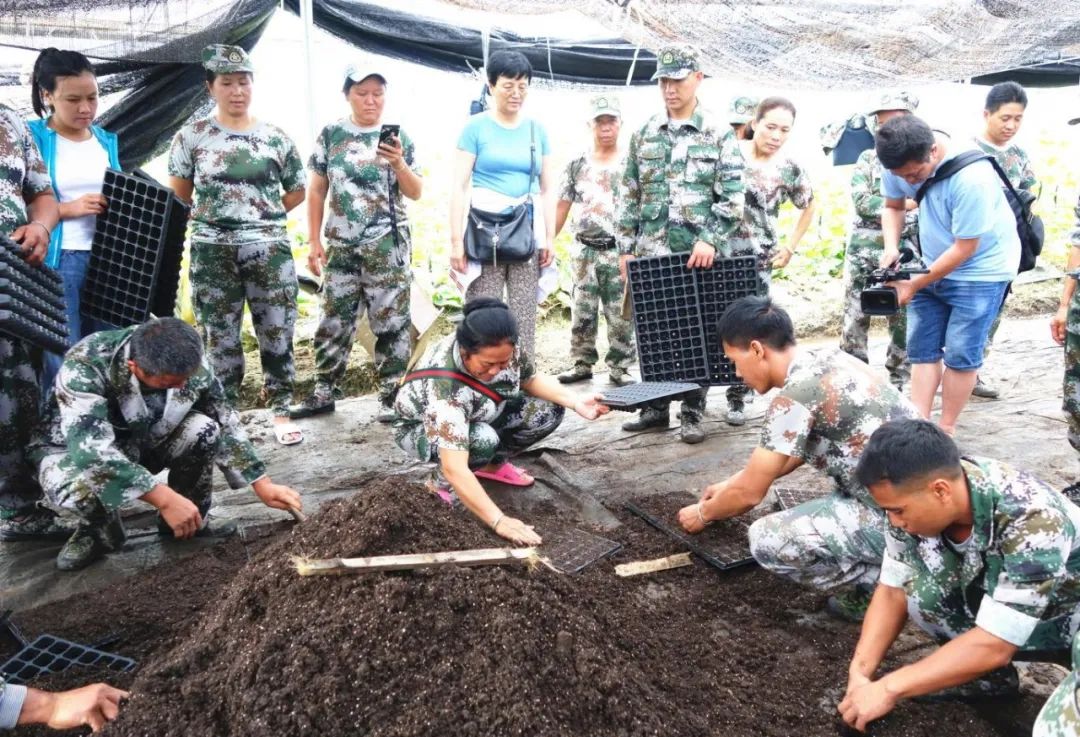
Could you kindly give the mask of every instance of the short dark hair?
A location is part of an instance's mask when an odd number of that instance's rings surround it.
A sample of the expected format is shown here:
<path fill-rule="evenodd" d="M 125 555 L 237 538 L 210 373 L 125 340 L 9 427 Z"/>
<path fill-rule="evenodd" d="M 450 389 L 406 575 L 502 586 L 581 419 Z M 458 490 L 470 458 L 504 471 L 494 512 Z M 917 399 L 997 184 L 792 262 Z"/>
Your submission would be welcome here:
<path fill-rule="evenodd" d="M 913 114 L 898 116 L 888 121 L 878 129 L 876 136 L 875 149 L 881 163 L 884 167 L 891 170 L 901 168 L 911 162 L 925 162 L 929 160 L 930 150 L 935 142 L 934 132 L 925 121 Z"/>
<path fill-rule="evenodd" d="M 491 54 L 487 61 L 486 72 L 489 83 L 494 86 L 500 77 L 505 77 L 511 79 L 519 79 L 523 77 L 530 83 L 533 71 L 530 63 L 525 55 L 518 51 L 502 50 Z"/>
<path fill-rule="evenodd" d="M 794 328 L 790 317 L 786 311 L 775 305 L 769 297 L 761 296 L 748 296 L 736 300 L 725 311 L 718 322 L 718 331 L 721 342 L 745 350 L 752 341 L 756 340 L 776 350 L 782 350 L 796 344 Z"/>
<path fill-rule="evenodd" d="M 45 117 L 48 110 L 44 100 L 44 92 L 56 93 L 58 77 L 77 76 L 87 72 L 94 74 L 94 69 L 87 57 L 80 52 L 49 47 L 41 51 L 35 61 L 30 81 L 33 111 L 40 117 Z"/>
<path fill-rule="evenodd" d="M 516 345 L 519 337 L 517 322 L 506 303 L 494 298 L 480 297 L 471 300 L 464 305 L 463 318 L 456 330 L 456 338 L 460 347 L 470 354 L 482 348 L 497 346 L 505 342 Z"/>
<path fill-rule="evenodd" d="M 1007 81 L 993 85 L 987 95 L 984 109 L 988 112 L 994 113 L 1003 105 L 1011 103 L 1019 103 L 1025 110 L 1029 101 L 1025 90 L 1020 84 L 1014 81 Z"/>
<path fill-rule="evenodd" d="M 173 317 L 153 318 L 137 327 L 132 334 L 129 345 L 129 358 L 148 376 L 189 376 L 197 370 L 201 363 L 203 355 L 203 345 L 197 330 L 180 319 Z"/>
<path fill-rule="evenodd" d="M 856 480 L 865 487 L 887 480 L 895 486 L 903 485 L 912 480 L 940 474 L 954 479 L 962 473 L 959 451 L 954 441 L 934 423 L 921 419 L 903 419 L 882 424 L 872 435 L 861 455 L 855 472 Z"/>
<path fill-rule="evenodd" d="M 774 109 L 784 109 L 788 111 L 792 114 L 793 120 L 796 116 L 796 109 L 793 103 L 789 99 L 779 96 L 770 96 L 759 103 L 756 109 L 754 117 L 754 122 L 758 122 L 763 118 L 765 114 Z"/>

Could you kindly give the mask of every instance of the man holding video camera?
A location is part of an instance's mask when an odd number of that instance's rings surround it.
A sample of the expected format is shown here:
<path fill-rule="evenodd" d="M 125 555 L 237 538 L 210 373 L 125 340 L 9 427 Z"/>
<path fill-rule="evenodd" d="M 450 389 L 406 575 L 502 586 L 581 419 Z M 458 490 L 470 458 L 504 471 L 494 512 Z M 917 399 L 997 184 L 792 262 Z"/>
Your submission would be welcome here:
<path fill-rule="evenodd" d="M 943 393 L 940 427 L 951 436 L 976 381 L 987 337 L 1011 281 L 1016 277 L 1020 260 L 1020 245 L 1015 217 L 1003 193 L 1001 182 L 989 161 L 976 161 L 946 178 L 936 176 L 943 165 L 963 150 L 944 133 L 934 130 L 913 114 L 890 119 L 876 134 L 876 151 L 884 168 L 883 191 L 886 198 L 881 220 L 886 249 L 880 265 L 888 267 L 897 261 L 908 198 L 920 199 L 919 240 L 929 272 L 889 284 L 896 289 L 899 305 L 908 304 L 908 354 L 912 365 L 911 398 L 923 417 L 928 418 L 939 384 Z"/>

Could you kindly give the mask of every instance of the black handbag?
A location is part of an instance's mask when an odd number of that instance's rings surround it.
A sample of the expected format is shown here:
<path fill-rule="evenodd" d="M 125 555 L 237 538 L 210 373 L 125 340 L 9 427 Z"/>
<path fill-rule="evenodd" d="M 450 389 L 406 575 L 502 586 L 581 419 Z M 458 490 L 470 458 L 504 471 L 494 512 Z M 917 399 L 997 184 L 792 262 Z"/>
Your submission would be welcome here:
<path fill-rule="evenodd" d="M 500 262 L 526 262 L 537 252 L 530 203 L 526 201 L 512 208 L 508 214 L 493 213 L 470 207 L 465 230 L 465 247 L 468 260 L 486 264 L 496 265 Z M 536 175 L 536 151 L 535 124 L 530 120 L 531 136 L 529 190 Z"/>

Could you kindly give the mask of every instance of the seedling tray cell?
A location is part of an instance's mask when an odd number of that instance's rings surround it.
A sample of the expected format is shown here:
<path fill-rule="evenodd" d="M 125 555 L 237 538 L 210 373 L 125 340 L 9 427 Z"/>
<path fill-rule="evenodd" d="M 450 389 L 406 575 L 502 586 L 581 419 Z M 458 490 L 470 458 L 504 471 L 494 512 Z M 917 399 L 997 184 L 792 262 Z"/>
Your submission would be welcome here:
<path fill-rule="evenodd" d="M 602 403 L 613 409 L 624 411 L 633 411 L 642 406 L 658 400 L 667 399 L 674 399 L 691 392 L 698 391 L 701 387 L 697 384 L 678 382 L 641 382 L 610 390 L 602 394 Z"/>
<path fill-rule="evenodd" d="M 775 492 L 779 506 L 784 510 L 788 510 L 804 503 L 825 497 L 830 492 L 819 490 L 796 488 L 776 488 Z"/>
<path fill-rule="evenodd" d="M 670 514 L 666 514 L 662 517 L 633 503 L 625 503 L 625 509 L 675 541 L 714 567 L 720 570 L 727 570 L 755 563 L 749 548 L 748 531 L 749 525 L 758 515 L 745 516 L 715 523 L 697 535 L 689 535 L 682 530 L 675 518 L 676 507 Z"/>
<path fill-rule="evenodd" d="M 577 573 L 620 550 L 622 546 L 619 542 L 614 541 L 577 529 L 572 528 L 544 533 L 544 542 L 540 548 L 540 553 L 550 566 L 562 573 Z"/>
<path fill-rule="evenodd" d="M 136 665 L 136 661 L 46 634 L 37 638 L 0 666 L 0 673 L 8 683 L 25 684 L 43 675 L 61 672 L 73 666 L 101 668 L 119 672 L 131 671 Z"/>

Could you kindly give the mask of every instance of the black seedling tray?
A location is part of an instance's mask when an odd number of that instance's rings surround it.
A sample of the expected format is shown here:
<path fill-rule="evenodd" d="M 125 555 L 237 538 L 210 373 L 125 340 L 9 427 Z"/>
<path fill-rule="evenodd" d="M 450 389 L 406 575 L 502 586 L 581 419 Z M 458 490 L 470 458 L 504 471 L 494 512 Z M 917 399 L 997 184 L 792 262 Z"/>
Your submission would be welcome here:
<path fill-rule="evenodd" d="M 24 307 L 65 325 L 66 330 L 67 315 L 62 306 L 58 307 L 53 300 L 44 298 L 36 292 L 26 288 L 8 278 L 0 277 L 0 296 L 7 297 Z"/>
<path fill-rule="evenodd" d="M 741 297 L 760 293 L 755 257 L 740 257 L 716 260 L 711 269 L 689 269 L 686 265 L 690 254 L 682 253 L 630 260 L 628 270 L 641 374 L 644 381 L 691 381 L 704 385 L 728 385 L 740 383 L 732 364 L 724 357 L 717 330 L 718 319 L 730 304 Z"/>
<path fill-rule="evenodd" d="M 545 532 L 544 537 L 545 542 L 540 546 L 540 553 L 550 566 L 562 573 L 569 574 L 578 573 L 590 565 L 617 552 L 622 548 L 622 544 L 578 529 L 572 528 L 553 532 Z"/>
<path fill-rule="evenodd" d="M 70 346 L 67 338 L 66 327 L 62 333 L 45 327 L 19 313 L 8 310 L 0 309 L 0 332 L 50 352 L 64 355 Z"/>
<path fill-rule="evenodd" d="M 0 236 L 0 332 L 48 351 L 63 354 L 69 346 L 62 278 L 52 268 L 31 266 L 23 260 L 21 246 L 8 238 Z"/>
<path fill-rule="evenodd" d="M 103 193 L 108 202 L 107 210 L 97 217 L 90 262 L 81 298 L 82 314 L 119 326 L 125 326 L 143 322 L 153 315 L 172 315 L 175 308 L 188 207 L 169 190 L 145 175 L 136 176 L 110 169 L 105 174 Z"/>
<path fill-rule="evenodd" d="M 750 551 L 748 536 L 749 524 L 760 515 L 748 515 L 715 523 L 696 535 L 688 535 L 677 525 L 673 515 L 670 523 L 632 503 L 625 503 L 624 508 L 653 527 L 679 543 L 706 562 L 720 570 L 727 570 L 755 563 Z"/>
<path fill-rule="evenodd" d="M 775 488 L 775 492 L 780 509 L 787 510 L 804 503 L 825 497 L 829 492 L 825 491 L 799 488 Z"/>
<path fill-rule="evenodd" d="M 696 384 L 677 382 L 640 382 L 604 392 L 601 397 L 602 403 L 615 410 L 628 411 L 633 411 L 642 406 L 658 400 L 676 398 L 688 393 L 700 390 L 700 386 Z"/>
<path fill-rule="evenodd" d="M 32 266 L 25 261 L 22 255 L 23 247 L 5 236 L 0 236 L 0 262 L 7 264 L 15 273 L 19 274 L 31 283 L 39 285 L 45 289 L 48 293 L 56 295 L 61 301 L 59 306 L 63 307 L 63 284 L 62 277 L 54 270 L 45 266 Z M 17 279 L 20 283 L 24 283 L 24 279 Z M 9 273 L 3 275 L 13 276 Z"/>
<path fill-rule="evenodd" d="M 39 636 L 0 666 L 0 674 L 7 682 L 15 684 L 25 684 L 42 675 L 61 672 L 73 666 L 103 668 L 119 672 L 130 672 L 136 665 L 136 661 L 46 634 Z"/>

